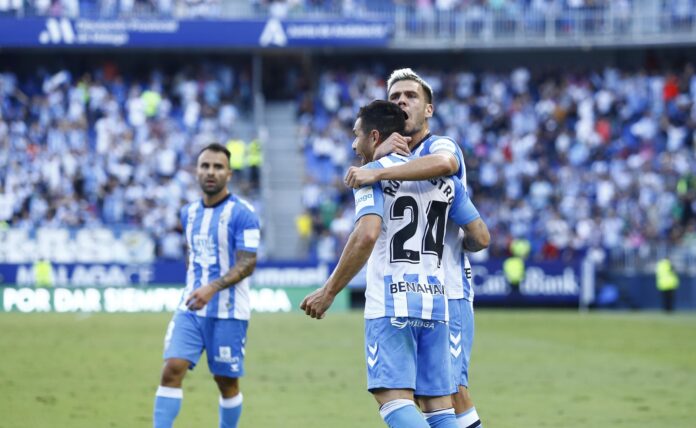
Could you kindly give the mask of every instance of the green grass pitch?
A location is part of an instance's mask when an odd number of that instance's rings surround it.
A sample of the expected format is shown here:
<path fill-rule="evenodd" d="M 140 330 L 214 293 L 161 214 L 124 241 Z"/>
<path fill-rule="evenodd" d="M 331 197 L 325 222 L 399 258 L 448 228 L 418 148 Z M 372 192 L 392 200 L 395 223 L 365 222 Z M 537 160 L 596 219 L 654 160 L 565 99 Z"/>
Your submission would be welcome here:
<path fill-rule="evenodd" d="M 645 426 L 696 427 L 696 316 L 689 314 L 668 316 L 658 313 L 600 313 L 580 314 L 569 311 L 522 311 L 478 310 L 471 380 L 472 394 L 486 428 L 527 427 L 640 427 Z M 159 376 L 162 342 L 169 314 L 6 314 L 0 314 L 0 428 L 83 427 L 151 427 L 152 402 Z M 321 321 L 311 320 L 300 314 L 255 314 L 250 325 L 246 364 L 247 376 L 240 382 L 245 397 L 241 428 L 265 428 L 384 427 L 371 396 L 365 390 L 365 372 L 362 347 L 363 321 L 359 312 L 333 314 Z M 176 425 L 180 427 L 217 427 L 217 393 L 204 360 L 185 380 L 183 407 Z"/>

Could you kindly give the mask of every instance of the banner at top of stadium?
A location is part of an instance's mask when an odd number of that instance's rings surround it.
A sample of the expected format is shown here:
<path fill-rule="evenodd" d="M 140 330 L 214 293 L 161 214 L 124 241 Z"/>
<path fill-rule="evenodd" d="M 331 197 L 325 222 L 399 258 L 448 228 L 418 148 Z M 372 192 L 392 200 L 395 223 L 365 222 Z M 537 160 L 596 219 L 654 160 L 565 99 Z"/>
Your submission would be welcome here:
<path fill-rule="evenodd" d="M 187 47 L 210 48 L 268 48 L 385 46 L 392 34 L 392 24 L 383 20 L 280 20 L 272 18 L 265 20 L 224 21 L 180 20 L 100 20 L 57 18 L 28 18 L 24 19 L 0 18 L 0 47 L 89 47 L 176 48 Z"/>

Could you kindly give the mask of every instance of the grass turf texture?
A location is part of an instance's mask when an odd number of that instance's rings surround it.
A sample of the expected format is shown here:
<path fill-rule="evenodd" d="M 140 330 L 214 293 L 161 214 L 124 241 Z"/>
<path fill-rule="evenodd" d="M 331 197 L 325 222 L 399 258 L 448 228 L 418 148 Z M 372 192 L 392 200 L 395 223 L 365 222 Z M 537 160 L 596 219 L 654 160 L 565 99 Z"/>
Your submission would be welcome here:
<path fill-rule="evenodd" d="M 696 315 L 665 316 L 658 313 L 626 313 L 524 312 L 481 310 L 476 312 L 477 327 L 471 380 L 473 397 L 486 428 L 524 427 L 649 426 L 693 427 L 696 414 Z M 6 314 L 0 314 L 0 356 L 0 427 L 151 427 L 152 401 L 159 377 L 162 342 L 169 314 Z M 247 350 L 246 376 L 240 381 L 245 396 L 241 428 L 291 427 L 383 427 L 372 398 L 365 390 L 365 374 L 362 339 L 363 321 L 360 312 L 342 314 L 330 314 L 325 320 L 315 321 L 298 314 L 255 314 L 251 322 Z M 178 427 L 217 427 L 217 393 L 203 357 L 196 370 L 186 375 L 183 407 L 177 422 Z"/>

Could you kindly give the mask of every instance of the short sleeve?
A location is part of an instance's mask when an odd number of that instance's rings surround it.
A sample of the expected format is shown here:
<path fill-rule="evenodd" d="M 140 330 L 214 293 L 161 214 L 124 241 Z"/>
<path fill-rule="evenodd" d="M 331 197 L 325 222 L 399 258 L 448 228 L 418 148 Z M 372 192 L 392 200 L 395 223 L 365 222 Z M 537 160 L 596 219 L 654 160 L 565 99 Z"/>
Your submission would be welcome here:
<path fill-rule="evenodd" d="M 460 172 L 464 163 L 462 151 L 456 142 L 448 138 L 439 138 L 429 143 L 427 149 L 423 154 L 448 153 L 454 155 L 458 163 L 458 168 L 459 170 L 457 176 L 461 176 Z"/>
<path fill-rule="evenodd" d="M 450 217 L 457 225 L 464 226 L 481 217 L 479 213 L 470 199 L 468 193 L 462 184 L 460 180 L 455 177 L 453 177 L 455 192 L 454 200 L 450 209 Z"/>
<path fill-rule="evenodd" d="M 370 185 L 364 186 L 358 189 L 354 189 L 355 211 L 355 216 L 354 221 L 356 222 L 365 215 L 370 214 L 375 214 L 381 217 L 383 216 L 384 199 L 380 181 Z M 362 167 L 365 168 L 381 168 L 380 164 L 376 162 L 372 162 Z"/>
<path fill-rule="evenodd" d="M 239 208 L 236 212 L 236 217 L 234 222 L 231 222 L 233 225 L 234 240 L 236 249 L 255 253 L 257 251 L 260 241 L 260 231 L 259 220 L 255 213 L 250 210 L 243 205 L 239 205 Z"/>
<path fill-rule="evenodd" d="M 189 206 L 188 204 L 186 205 L 180 209 L 179 216 L 181 226 L 184 231 L 186 230 L 188 218 L 188 212 Z"/>

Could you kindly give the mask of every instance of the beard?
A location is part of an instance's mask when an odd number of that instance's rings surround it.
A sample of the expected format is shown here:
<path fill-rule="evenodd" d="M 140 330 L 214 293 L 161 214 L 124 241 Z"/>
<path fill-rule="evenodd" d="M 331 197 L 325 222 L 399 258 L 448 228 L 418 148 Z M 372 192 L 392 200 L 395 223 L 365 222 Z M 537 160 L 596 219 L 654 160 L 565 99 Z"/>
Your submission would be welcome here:
<path fill-rule="evenodd" d="M 211 196 L 215 195 L 219 193 L 226 187 L 226 183 L 216 183 L 215 185 L 208 187 L 205 182 L 201 183 L 200 182 L 201 186 L 202 192 L 209 196 Z"/>
<path fill-rule="evenodd" d="M 405 136 L 411 137 L 412 136 L 419 132 L 422 128 L 422 125 L 421 127 L 417 126 L 412 127 L 414 128 L 408 129 L 404 129 L 404 131 L 402 135 Z"/>

